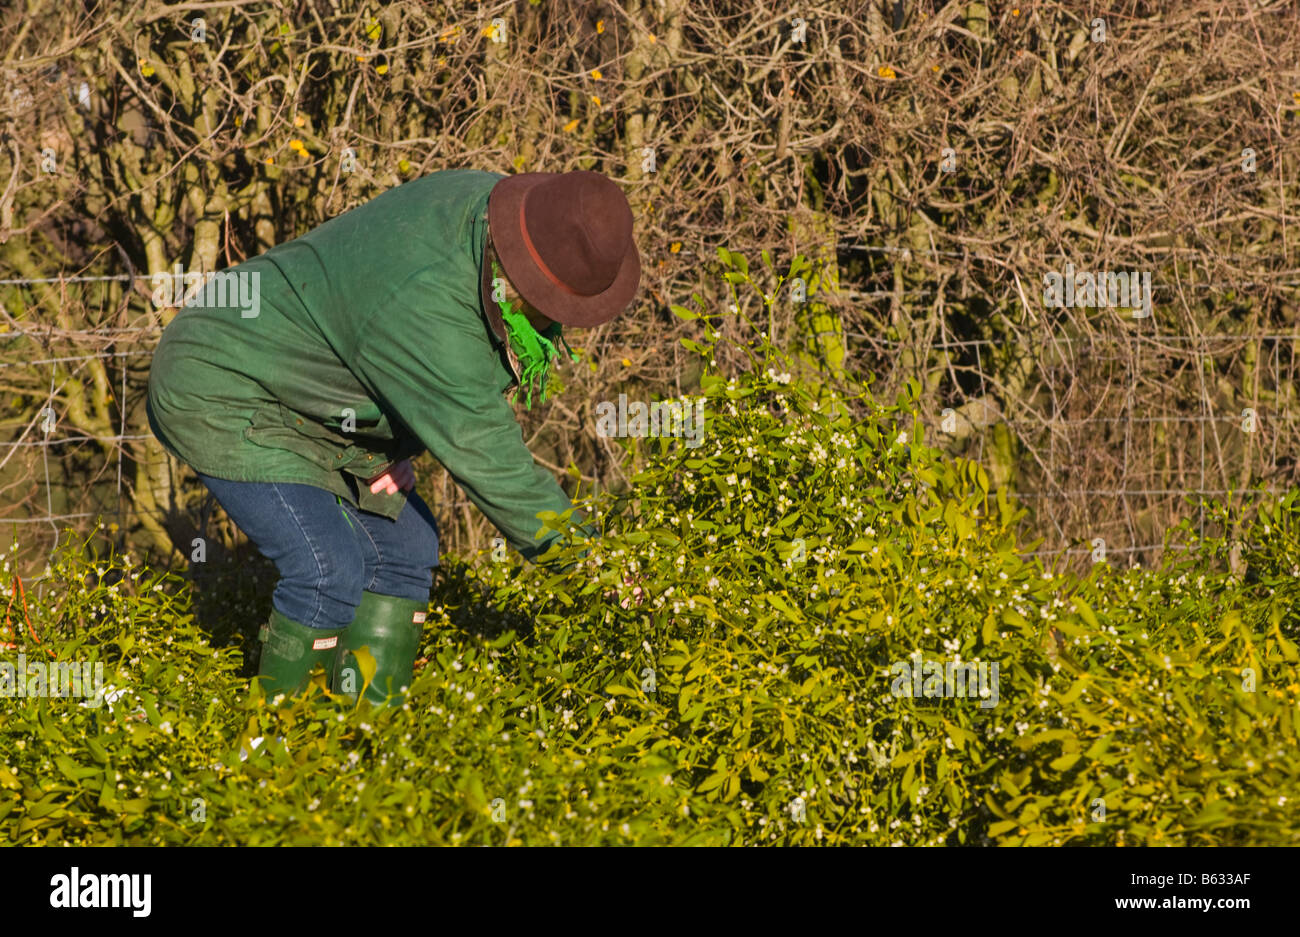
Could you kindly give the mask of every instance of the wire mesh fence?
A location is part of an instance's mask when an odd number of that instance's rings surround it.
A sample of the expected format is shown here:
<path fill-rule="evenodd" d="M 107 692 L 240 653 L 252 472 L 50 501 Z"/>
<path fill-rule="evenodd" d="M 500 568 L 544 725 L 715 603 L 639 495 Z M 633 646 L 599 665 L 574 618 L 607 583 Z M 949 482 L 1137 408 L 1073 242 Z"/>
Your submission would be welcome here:
<path fill-rule="evenodd" d="M 948 374 L 923 392 L 919 414 L 929 441 L 987 464 L 995 487 L 1004 487 L 1029 510 L 1025 533 L 1041 542 L 1031 555 L 1088 561 L 1110 553 L 1137 562 L 1157 562 L 1165 546 L 1164 533 L 1182 519 L 1192 519 L 1203 533 L 1207 516 L 1201 500 L 1280 492 L 1297 484 L 1296 459 L 1300 441 L 1291 404 L 1300 334 L 1257 328 L 1228 333 L 1172 332 L 1149 320 L 1104 319 L 1084 333 L 1036 312 L 1008 328 L 1014 340 L 953 337 L 940 316 L 938 333 L 915 330 L 896 338 L 849 329 L 838 333 L 848 352 L 848 372 L 891 394 L 925 361 L 945 363 Z M 82 329 L 11 327 L 0 334 L 0 378 L 18 368 L 30 384 L 33 375 L 47 375 L 43 399 L 9 411 L 35 414 L 9 423 L 0 442 L 0 520 L 53 545 L 63 528 L 83 529 L 98 519 L 117 531 L 153 512 L 155 526 L 168 508 L 141 497 L 137 479 L 164 469 L 142 413 L 149 358 L 164 327 L 154 314 L 127 325 Z M 831 309 L 936 296 L 940 288 L 861 291 L 846 285 L 821 298 Z M 905 260 L 994 259 L 977 253 L 848 244 L 843 251 L 901 255 Z M 144 274 L 0 280 L 0 285 L 70 286 L 148 280 Z M 440 510 L 469 512 L 469 501 L 442 479 Z M 606 351 L 653 347 L 658 342 L 635 335 L 608 337 Z M 94 383 L 110 406 L 95 415 L 76 389 Z M 1250 360 L 1251 386 L 1223 388 L 1224 375 L 1240 377 L 1242 360 Z M 1006 387 L 1007 362 L 1024 361 L 1025 381 Z M 1227 283 L 1180 284 L 1179 289 L 1223 290 Z M 1024 291 L 1018 285 L 1006 299 L 1012 309 Z M 1268 285 L 1288 289 L 1296 284 L 1274 278 Z"/>

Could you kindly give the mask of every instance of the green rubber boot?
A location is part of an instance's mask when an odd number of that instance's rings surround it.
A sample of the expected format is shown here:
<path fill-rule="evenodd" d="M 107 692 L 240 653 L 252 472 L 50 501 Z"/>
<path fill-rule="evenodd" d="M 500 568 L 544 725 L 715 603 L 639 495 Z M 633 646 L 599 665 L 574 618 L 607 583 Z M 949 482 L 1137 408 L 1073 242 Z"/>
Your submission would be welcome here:
<path fill-rule="evenodd" d="M 376 661 L 376 673 L 365 694 L 367 700 L 376 705 L 382 705 L 398 698 L 413 681 L 414 662 L 427 612 L 427 602 L 377 594 L 365 591 L 352 622 L 339 643 L 335 660 L 333 690 L 355 701 L 363 681 L 360 668 L 352 651 L 365 646 Z"/>
<path fill-rule="evenodd" d="M 323 666 L 328 679 L 332 674 L 338 646 L 346 629 L 324 629 L 307 627 L 292 620 L 273 608 L 268 622 L 262 626 L 259 636 L 263 644 L 258 675 L 263 689 L 270 699 L 278 694 L 295 695 L 307 685 L 310 673 L 318 665 Z"/>

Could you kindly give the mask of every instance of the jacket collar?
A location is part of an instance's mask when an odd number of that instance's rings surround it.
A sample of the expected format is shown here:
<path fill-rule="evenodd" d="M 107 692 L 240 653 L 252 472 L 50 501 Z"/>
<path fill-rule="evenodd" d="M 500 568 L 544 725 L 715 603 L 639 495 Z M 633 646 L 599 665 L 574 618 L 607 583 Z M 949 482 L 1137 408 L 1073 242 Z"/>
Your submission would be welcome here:
<path fill-rule="evenodd" d="M 489 256 L 490 235 L 486 232 L 486 225 L 482 250 L 480 254 L 481 288 L 480 298 L 483 311 L 490 328 L 498 343 L 506 343 L 507 335 L 500 310 L 492 298 L 491 275 Z M 486 224 L 486 213 L 483 218 Z"/>
<path fill-rule="evenodd" d="M 482 249 L 479 253 L 480 267 L 480 296 L 481 310 L 488 325 L 490 336 L 512 379 L 512 386 L 517 385 L 520 379 L 520 370 L 513 351 L 508 340 L 508 336 L 500 310 L 492 298 L 491 271 L 488 250 L 491 242 L 486 205 L 480 217 L 482 228 Z"/>

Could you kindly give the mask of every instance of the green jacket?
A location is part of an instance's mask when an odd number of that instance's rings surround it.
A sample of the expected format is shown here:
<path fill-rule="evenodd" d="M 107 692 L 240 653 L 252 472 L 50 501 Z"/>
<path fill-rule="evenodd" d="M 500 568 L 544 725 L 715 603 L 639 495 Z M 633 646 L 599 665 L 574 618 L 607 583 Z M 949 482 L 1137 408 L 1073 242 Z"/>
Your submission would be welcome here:
<path fill-rule="evenodd" d="M 166 328 L 153 358 L 147 400 L 149 425 L 165 448 L 200 472 L 227 480 L 304 483 L 328 490 L 364 510 L 396 518 L 407 495 L 372 493 L 364 482 L 395 461 L 429 450 L 512 545 L 531 561 L 549 546 L 553 530 L 538 538 L 540 511 L 563 512 L 573 505 L 550 473 L 534 463 L 505 394 L 518 380 L 498 310 L 491 302 L 485 258 L 488 194 L 503 174 L 453 169 L 415 179 L 225 272 L 228 296 L 208 288 L 200 303 L 182 308 Z"/>

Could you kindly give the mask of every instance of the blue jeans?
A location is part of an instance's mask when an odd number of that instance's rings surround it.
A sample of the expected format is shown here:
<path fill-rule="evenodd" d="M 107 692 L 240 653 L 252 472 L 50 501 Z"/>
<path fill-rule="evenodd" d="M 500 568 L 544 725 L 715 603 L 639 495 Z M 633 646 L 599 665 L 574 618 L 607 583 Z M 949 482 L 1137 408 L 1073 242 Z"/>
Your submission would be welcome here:
<path fill-rule="evenodd" d="M 412 491 L 396 521 L 361 510 L 323 489 L 301 484 L 227 481 L 199 473 L 199 477 L 230 517 L 266 557 L 274 562 L 281 576 L 272 596 L 273 607 L 293 621 L 314 628 L 343 628 L 351 624 L 363 591 L 427 602 L 432 582 L 432 569 L 438 565 L 438 537 L 436 521 L 426 503 Z"/>

